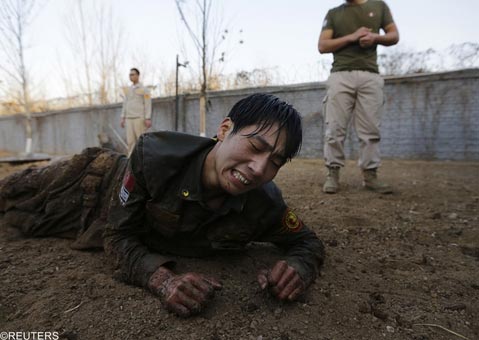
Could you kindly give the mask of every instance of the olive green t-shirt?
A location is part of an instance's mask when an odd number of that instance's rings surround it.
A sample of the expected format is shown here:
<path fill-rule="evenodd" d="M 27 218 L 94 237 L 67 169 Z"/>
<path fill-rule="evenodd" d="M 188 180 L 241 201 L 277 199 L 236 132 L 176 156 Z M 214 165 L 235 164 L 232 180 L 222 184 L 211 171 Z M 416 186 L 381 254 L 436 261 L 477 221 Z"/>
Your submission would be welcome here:
<path fill-rule="evenodd" d="M 391 13 L 387 5 L 383 1 L 375 0 L 369 0 L 362 4 L 353 4 L 345 3 L 335 8 L 329 10 L 323 23 L 322 31 L 329 29 L 333 30 L 333 38 L 339 38 L 355 32 L 359 28 L 364 26 L 371 29 L 372 33 L 377 33 L 393 22 Z M 361 48 L 358 42 L 350 44 L 334 53 L 334 60 L 331 72 L 343 71 L 362 70 L 378 73 L 376 44 L 369 48 Z"/>

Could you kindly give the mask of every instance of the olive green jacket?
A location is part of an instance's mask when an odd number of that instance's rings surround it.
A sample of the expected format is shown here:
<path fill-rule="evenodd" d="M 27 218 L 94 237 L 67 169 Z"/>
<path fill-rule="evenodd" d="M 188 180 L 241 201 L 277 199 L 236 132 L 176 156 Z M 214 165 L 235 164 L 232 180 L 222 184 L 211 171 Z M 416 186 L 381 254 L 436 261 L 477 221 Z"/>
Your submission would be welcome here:
<path fill-rule="evenodd" d="M 287 262 L 298 270 L 300 275 L 308 285 L 314 280 L 324 257 L 324 248 L 317 236 L 287 207 L 277 186 L 272 181 L 243 195 L 228 197 L 219 209 L 211 210 L 204 202 L 201 181 L 202 168 L 206 156 L 217 142 L 213 139 L 172 132 L 158 132 L 141 135 L 128 163 L 124 165 L 123 176 L 118 178 L 112 191 L 104 242 L 105 250 L 115 259 L 123 281 L 146 287 L 151 274 L 161 265 L 169 266 L 175 264 L 168 255 L 197 256 L 210 255 L 218 252 L 242 250 L 250 241 L 272 242 L 284 250 Z"/>

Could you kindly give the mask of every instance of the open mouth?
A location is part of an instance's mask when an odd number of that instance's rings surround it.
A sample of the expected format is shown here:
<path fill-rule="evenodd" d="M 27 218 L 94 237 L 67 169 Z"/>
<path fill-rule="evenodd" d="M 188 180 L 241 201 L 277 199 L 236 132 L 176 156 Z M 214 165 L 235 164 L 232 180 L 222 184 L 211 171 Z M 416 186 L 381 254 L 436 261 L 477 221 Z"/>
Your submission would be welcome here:
<path fill-rule="evenodd" d="M 248 185 L 252 182 L 248 180 L 240 173 L 240 172 L 236 170 L 232 170 L 232 175 L 240 182 L 244 185 Z"/>

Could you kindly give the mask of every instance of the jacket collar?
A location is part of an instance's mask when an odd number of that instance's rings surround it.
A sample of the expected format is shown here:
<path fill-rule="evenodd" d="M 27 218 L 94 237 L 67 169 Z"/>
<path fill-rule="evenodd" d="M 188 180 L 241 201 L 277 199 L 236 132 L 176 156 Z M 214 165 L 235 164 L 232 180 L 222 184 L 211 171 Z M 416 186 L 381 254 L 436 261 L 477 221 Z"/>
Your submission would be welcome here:
<path fill-rule="evenodd" d="M 203 166 L 207 156 L 214 146 L 214 144 L 201 152 L 192 159 L 187 166 L 182 179 L 179 184 L 177 195 L 182 199 L 188 201 L 195 201 L 204 207 L 207 208 L 202 181 Z M 246 194 L 236 196 L 228 195 L 220 208 L 216 212 L 220 214 L 226 214 L 232 209 L 238 212 L 242 212 L 246 198 Z"/>

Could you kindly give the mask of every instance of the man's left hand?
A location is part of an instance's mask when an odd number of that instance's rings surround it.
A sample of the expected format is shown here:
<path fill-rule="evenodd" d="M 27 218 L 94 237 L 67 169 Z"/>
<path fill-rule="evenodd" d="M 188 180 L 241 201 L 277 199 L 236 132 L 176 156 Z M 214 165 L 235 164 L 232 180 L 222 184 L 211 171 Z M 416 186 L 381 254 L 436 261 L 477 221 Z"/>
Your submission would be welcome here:
<path fill-rule="evenodd" d="M 374 33 L 368 32 L 370 33 L 368 33 L 359 39 L 359 43 L 362 48 L 368 48 L 373 46 L 376 42 L 376 36 L 378 36 Z"/>
<path fill-rule="evenodd" d="M 280 300 L 294 301 L 299 295 L 305 291 L 305 284 L 294 267 L 290 266 L 286 261 L 282 260 L 276 263 L 270 271 L 262 270 L 258 275 L 257 279 L 262 291 L 268 287 L 269 287 L 271 292 Z"/>
<path fill-rule="evenodd" d="M 145 126 L 147 129 L 151 127 L 152 125 L 151 119 L 145 119 L 144 122 Z"/>

